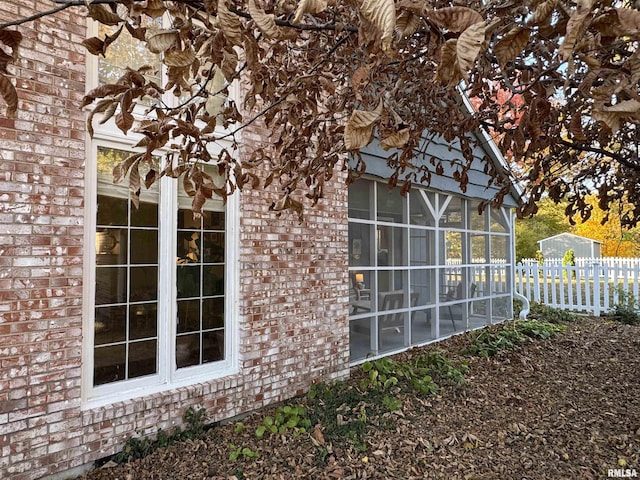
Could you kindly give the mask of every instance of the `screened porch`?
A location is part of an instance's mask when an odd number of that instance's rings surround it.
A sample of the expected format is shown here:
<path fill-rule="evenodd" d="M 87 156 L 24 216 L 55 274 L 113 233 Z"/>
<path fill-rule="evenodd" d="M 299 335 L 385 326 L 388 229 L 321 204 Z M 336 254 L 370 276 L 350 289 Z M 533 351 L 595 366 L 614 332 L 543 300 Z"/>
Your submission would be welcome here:
<path fill-rule="evenodd" d="M 372 179 L 361 179 L 349 187 L 349 300 L 351 361 L 356 363 L 368 357 L 391 353 L 437 340 L 455 334 L 512 318 L 512 214 L 508 208 L 486 208 L 482 214 L 477 213 L 480 201 L 415 187 L 403 198 L 398 189 L 389 190 L 386 184 Z"/>

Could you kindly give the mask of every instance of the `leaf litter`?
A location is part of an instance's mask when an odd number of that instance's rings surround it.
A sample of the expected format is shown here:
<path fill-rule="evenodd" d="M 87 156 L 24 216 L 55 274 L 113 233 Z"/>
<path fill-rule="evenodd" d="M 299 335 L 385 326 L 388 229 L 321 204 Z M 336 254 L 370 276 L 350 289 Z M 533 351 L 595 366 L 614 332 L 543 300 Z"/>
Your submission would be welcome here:
<path fill-rule="evenodd" d="M 209 429 L 202 438 L 178 443 L 156 451 L 144 458 L 117 465 L 112 462 L 83 475 L 81 480 L 193 479 L 208 480 L 273 479 L 443 479 L 486 480 L 498 478 L 538 479 L 565 478 L 595 479 L 606 478 L 608 470 L 621 467 L 640 470 L 640 327 L 610 322 L 602 318 L 585 318 L 567 325 L 566 332 L 545 340 L 530 341 L 516 350 L 503 351 L 489 358 L 463 357 L 459 352 L 469 345 L 469 334 L 461 335 L 398 355 L 394 359 L 409 360 L 419 353 L 437 349 L 453 359 L 464 359 L 470 364 L 462 386 L 445 386 L 433 395 L 401 394 L 402 409 L 369 420 L 363 444 L 330 441 L 319 423 L 303 434 L 284 433 L 256 438 L 255 430 L 276 407 L 255 412 L 244 419 L 242 429 L 232 422 Z M 232 462 L 229 445 L 240 446 L 248 452 L 257 452 L 257 458 L 240 456 Z M 350 382 L 355 385 L 361 377 L 361 369 L 354 367 Z M 303 405 L 305 396 L 293 400 Z"/>

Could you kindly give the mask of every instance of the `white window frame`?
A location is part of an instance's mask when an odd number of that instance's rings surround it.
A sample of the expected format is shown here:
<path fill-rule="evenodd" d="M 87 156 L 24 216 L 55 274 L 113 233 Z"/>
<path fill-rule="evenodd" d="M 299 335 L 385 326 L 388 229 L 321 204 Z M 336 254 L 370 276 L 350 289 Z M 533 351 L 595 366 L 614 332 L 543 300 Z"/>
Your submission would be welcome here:
<path fill-rule="evenodd" d="M 102 125 L 94 121 L 95 133 L 93 139 L 86 135 L 85 196 L 84 252 L 83 326 L 82 381 L 82 409 L 90 409 L 116 402 L 208 381 L 236 374 L 239 370 L 239 258 L 238 251 L 239 239 L 239 197 L 237 193 L 228 197 L 225 208 L 225 236 L 224 345 L 225 353 L 224 360 L 180 368 L 176 368 L 176 351 L 175 346 L 177 323 L 177 293 L 175 260 L 178 205 L 178 185 L 175 179 L 164 177 L 160 179 L 159 212 L 158 226 L 159 232 L 158 281 L 158 317 L 157 374 L 123 380 L 97 386 L 93 385 L 96 262 L 95 236 L 98 186 L 97 153 L 99 147 L 130 151 L 141 136 L 135 134 L 123 135 L 112 120 Z M 87 92 L 98 85 L 98 58 L 87 54 Z M 237 99 L 239 92 L 237 84 L 230 87 L 230 97 Z M 89 21 L 89 34 L 97 35 L 97 23 Z"/>

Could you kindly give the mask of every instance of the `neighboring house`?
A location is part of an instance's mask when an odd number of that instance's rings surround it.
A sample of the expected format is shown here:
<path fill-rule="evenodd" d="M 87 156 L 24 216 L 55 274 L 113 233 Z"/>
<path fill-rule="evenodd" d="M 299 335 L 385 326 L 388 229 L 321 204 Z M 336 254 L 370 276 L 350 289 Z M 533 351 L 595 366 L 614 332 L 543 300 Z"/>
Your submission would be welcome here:
<path fill-rule="evenodd" d="M 568 233 L 561 233 L 538 241 L 539 249 L 542 253 L 545 259 L 559 258 L 562 259 L 568 250 L 573 249 L 575 257 L 580 257 L 597 258 L 601 257 L 601 248 L 602 242 L 588 238 Z"/>
<path fill-rule="evenodd" d="M 268 212 L 269 192 L 248 190 L 232 196 L 227 204 L 208 202 L 202 220 L 194 221 L 181 183 L 164 177 L 151 191 L 143 191 L 139 209 L 130 206 L 128 187 L 112 184 L 111 166 L 130 150 L 131 141 L 109 124 L 97 125 L 94 139 L 87 138 L 84 112 L 79 106 L 84 93 L 119 70 L 118 58 L 87 58 L 80 43 L 88 33 L 69 10 L 28 25 L 16 70 L 20 101 L 17 119 L 0 118 L 0 479 L 29 480 L 77 469 L 116 452 L 135 433 L 151 434 L 179 423 L 187 407 L 205 406 L 212 420 L 220 420 L 304 393 L 312 383 L 348 377 L 350 366 L 370 355 L 387 354 L 512 317 L 513 215 L 517 195 L 507 195 L 503 206 L 477 214 L 479 201 L 493 196 L 480 167 L 469 172 L 470 184 L 464 197 L 450 178 L 436 178 L 432 189 L 415 186 L 406 197 L 386 188 L 385 164 L 376 145 L 364 152 L 371 175 L 344 189 L 344 174 L 325 188 L 323 201 L 307 212 L 305 222 Z M 0 19 L 33 14 L 18 0 L 0 3 Z M 460 154 L 456 147 L 434 141 L 427 153 L 446 159 Z M 266 135 L 256 127 L 243 135 L 247 148 L 265 141 Z M 478 157 L 487 155 L 499 162 L 494 150 L 476 151 Z"/>

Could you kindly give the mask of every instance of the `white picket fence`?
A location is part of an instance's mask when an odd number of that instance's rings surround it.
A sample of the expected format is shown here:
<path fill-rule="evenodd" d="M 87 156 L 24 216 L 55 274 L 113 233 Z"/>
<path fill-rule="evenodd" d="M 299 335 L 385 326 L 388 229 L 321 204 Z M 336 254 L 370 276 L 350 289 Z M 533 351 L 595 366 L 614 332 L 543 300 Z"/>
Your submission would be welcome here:
<path fill-rule="evenodd" d="M 600 257 L 596 258 L 592 257 L 576 257 L 575 262 L 576 266 L 581 266 L 598 264 L 602 266 L 606 266 L 616 268 L 626 266 L 631 268 L 636 266 L 640 266 L 640 258 L 632 257 Z M 551 266 L 562 265 L 563 259 L 561 258 L 545 258 L 543 264 L 547 266 Z M 524 265 L 529 265 L 538 264 L 538 260 L 533 258 L 523 258 L 520 262 Z"/>
<path fill-rule="evenodd" d="M 613 262 L 608 258 L 591 259 L 587 261 L 576 261 L 576 266 L 562 266 L 561 262 L 548 262 L 546 258 L 543 265 L 539 265 L 537 261 L 518 264 L 515 268 L 515 285 L 516 291 L 530 300 L 558 308 L 586 312 L 596 315 L 607 312 L 617 304 L 623 303 L 631 297 L 639 299 L 640 259 L 622 259 L 626 261 Z"/>

